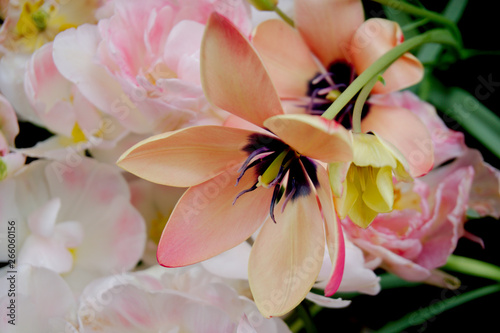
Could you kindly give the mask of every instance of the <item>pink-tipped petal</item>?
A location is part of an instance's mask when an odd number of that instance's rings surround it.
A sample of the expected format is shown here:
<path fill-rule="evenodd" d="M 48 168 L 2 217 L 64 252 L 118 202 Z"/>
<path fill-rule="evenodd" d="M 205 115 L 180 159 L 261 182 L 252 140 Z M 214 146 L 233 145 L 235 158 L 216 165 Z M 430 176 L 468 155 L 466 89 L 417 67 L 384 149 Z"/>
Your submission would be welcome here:
<path fill-rule="evenodd" d="M 327 163 L 352 160 L 352 140 L 350 134 L 344 127 L 337 123 L 321 117 L 301 114 L 295 114 L 293 115 L 282 115 L 273 117 L 265 121 L 264 125 L 286 143 L 290 145 L 301 154 L 320 160 Z"/>
<path fill-rule="evenodd" d="M 434 164 L 434 152 L 432 139 L 426 127 L 418 117 L 410 111 L 404 108 L 387 106 L 372 105 L 368 114 L 362 121 L 362 132 L 372 131 L 395 146 L 402 154 L 408 162 L 412 177 L 418 177 L 424 175 L 431 170 Z"/>
<path fill-rule="evenodd" d="M 151 137 L 135 145 L 122 155 L 117 163 L 122 168 L 145 179 L 159 184 L 182 187 L 188 187 L 202 183 L 218 175 L 231 166 L 241 163 L 247 157 L 246 153 L 242 151 L 247 139 L 253 132 L 235 128 L 216 126 L 201 126 L 197 127 L 191 127 Z"/>
<path fill-rule="evenodd" d="M 318 57 L 325 67 L 328 67 L 332 62 L 337 61 L 347 60 L 349 55 L 350 41 L 356 30 L 363 23 L 364 17 L 364 13 L 361 1 L 357 0 L 297 0 L 295 3 L 295 21 L 297 28 L 312 51 Z"/>
<path fill-rule="evenodd" d="M 225 251 L 235 246 L 249 238 L 265 220 L 269 214 L 269 205 L 274 191 L 260 187 L 250 192 L 244 194 L 235 201 L 237 194 L 253 186 L 257 179 L 252 172 L 247 172 L 236 187 L 235 183 L 238 175 L 237 166 L 202 184 L 192 187 L 185 192 L 174 209 L 163 233 L 158 247 L 157 256 L 158 261 L 162 266 L 173 267 L 184 266 L 208 259 Z"/>
<path fill-rule="evenodd" d="M 265 64 L 281 98 L 293 98 L 305 96 L 308 88 L 308 83 L 319 71 L 317 64 L 316 64 L 308 47 L 298 32 L 283 21 L 275 19 L 265 21 L 256 28 L 253 35 L 252 42 L 262 58 Z"/>
<path fill-rule="evenodd" d="M 350 50 L 350 55 L 357 73 L 360 74 L 365 70 L 379 58 L 391 49 L 402 42 L 404 38 L 402 31 L 398 24 L 392 21 L 381 19 L 369 19 L 357 30 L 352 40 L 352 44 Z M 387 93 L 403 89 L 418 83 L 423 78 L 423 66 L 418 59 L 408 52 L 389 67 L 383 74 L 385 85 L 378 81 L 373 90 L 374 93 Z"/>
<path fill-rule="evenodd" d="M 265 223 L 254 244 L 250 255 L 249 268 L 249 281 L 251 290 L 258 308 L 265 317 L 284 315 L 295 307 L 304 299 L 314 283 L 319 273 L 323 261 L 325 241 L 321 215 L 315 194 L 311 193 L 310 195 L 300 197 L 287 203 L 283 213 L 281 212 L 283 201 L 276 207 L 275 212 L 276 224 L 269 218 Z"/>
<path fill-rule="evenodd" d="M 221 109 L 228 111 L 259 126 L 269 117 L 283 113 L 280 101 L 273 84 L 261 60 L 252 46 L 244 36 L 225 18 L 215 12 L 211 16 L 207 25 L 202 43 L 200 59 L 202 82 L 205 93 L 210 102 Z"/>
<path fill-rule="evenodd" d="M 318 178 L 320 186 L 317 189 L 318 197 L 320 201 L 325 222 L 326 240 L 328 250 L 332 264 L 332 273 L 330 279 L 325 288 L 325 296 L 331 296 L 336 292 L 339 287 L 343 277 L 345 261 L 345 244 L 341 225 L 337 219 L 335 210 L 334 208 L 332 194 L 329 185 L 329 181 L 327 173 L 322 167 L 318 167 Z"/>

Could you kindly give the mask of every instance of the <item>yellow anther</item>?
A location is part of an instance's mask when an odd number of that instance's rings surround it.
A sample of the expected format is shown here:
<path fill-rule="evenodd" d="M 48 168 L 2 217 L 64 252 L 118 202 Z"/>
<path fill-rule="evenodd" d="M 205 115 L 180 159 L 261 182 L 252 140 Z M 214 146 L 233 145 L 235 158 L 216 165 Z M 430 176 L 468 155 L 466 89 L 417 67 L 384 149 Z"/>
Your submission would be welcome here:
<path fill-rule="evenodd" d="M 327 94 L 326 99 L 327 99 L 333 102 L 341 95 L 341 92 L 338 90 L 332 90 Z"/>
<path fill-rule="evenodd" d="M 80 127 L 76 121 L 75 124 L 72 130 L 71 134 L 72 138 L 75 143 L 82 142 L 86 141 L 86 137 L 85 135 Z"/>

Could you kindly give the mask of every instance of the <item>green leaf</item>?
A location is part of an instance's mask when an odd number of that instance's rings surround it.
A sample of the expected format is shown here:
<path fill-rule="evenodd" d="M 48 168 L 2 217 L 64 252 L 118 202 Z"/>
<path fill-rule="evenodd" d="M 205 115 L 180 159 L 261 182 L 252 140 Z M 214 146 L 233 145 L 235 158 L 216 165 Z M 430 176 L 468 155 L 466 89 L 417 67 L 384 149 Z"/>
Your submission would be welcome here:
<path fill-rule="evenodd" d="M 452 255 L 448 259 L 446 265 L 442 267 L 444 269 L 479 277 L 491 279 L 500 282 L 500 267 L 494 265 L 489 263 L 474 259 L 470 258 Z"/>
<path fill-rule="evenodd" d="M 424 8 L 418 7 L 410 4 L 404 1 L 398 0 L 372 0 L 388 7 L 391 7 L 399 11 L 405 12 L 412 15 L 428 19 L 441 24 L 449 29 L 453 34 L 461 46 L 461 35 L 459 30 L 455 23 L 451 20 L 443 15 L 437 13 L 432 11 L 429 11 Z"/>
<path fill-rule="evenodd" d="M 491 111 L 482 104 L 472 95 L 463 89 L 455 87 L 449 88 L 445 88 L 437 79 L 431 78 L 430 83 L 431 87 L 428 98 L 429 102 L 433 104 L 439 109 L 452 118 L 498 157 L 500 157 L 500 145 L 497 143 L 500 142 L 500 119 Z"/>
<path fill-rule="evenodd" d="M 466 0 L 451 0 L 446 7 L 442 14 L 444 17 L 452 22 L 457 23 L 460 19 L 464 11 L 468 1 Z M 442 45 L 433 44 L 429 44 L 421 47 L 417 54 L 417 58 L 423 63 L 429 63 L 436 62 L 438 57 L 443 49 Z"/>
<path fill-rule="evenodd" d="M 429 306 L 410 313 L 396 321 L 391 322 L 386 325 L 376 332 L 381 333 L 395 333 L 400 332 L 409 327 L 420 325 L 439 314 L 445 311 L 475 299 L 481 297 L 500 291 L 500 284 L 496 284 L 477 289 L 466 293 L 455 296 L 433 304 Z"/>

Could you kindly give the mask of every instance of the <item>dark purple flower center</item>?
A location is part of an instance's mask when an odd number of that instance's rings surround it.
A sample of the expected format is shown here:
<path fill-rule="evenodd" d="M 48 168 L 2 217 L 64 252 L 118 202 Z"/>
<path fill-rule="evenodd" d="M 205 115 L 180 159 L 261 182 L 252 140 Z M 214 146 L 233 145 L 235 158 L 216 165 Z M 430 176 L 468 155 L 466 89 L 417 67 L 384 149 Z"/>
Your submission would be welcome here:
<path fill-rule="evenodd" d="M 298 153 L 282 141 L 276 138 L 263 134 L 256 133 L 249 136 L 247 145 L 242 148 L 247 153 L 248 157 L 239 170 L 240 174 L 237 180 L 236 186 L 245 173 L 250 169 L 255 173 L 256 181 L 253 186 L 240 192 L 235 199 L 233 203 L 241 196 L 246 193 L 254 190 L 260 186 L 268 188 L 273 188 L 273 194 L 270 206 L 270 215 L 275 223 L 274 209 L 281 199 L 285 200 L 282 210 L 290 200 L 295 200 L 300 197 L 309 195 L 312 192 L 311 185 L 317 187 L 319 186 L 316 170 L 316 163 L 310 159 Z"/>
<path fill-rule="evenodd" d="M 304 105 L 307 112 L 313 115 L 322 115 L 335 100 L 357 76 L 354 69 L 350 64 L 343 62 L 333 62 L 328 68 L 326 73 L 319 73 L 309 81 L 307 94 L 310 98 L 308 105 Z M 335 120 L 348 128 L 352 128 L 352 112 L 357 96 L 355 96 L 339 113 L 336 117 Z M 368 111 L 368 107 L 366 103 L 363 110 L 363 115 Z"/>

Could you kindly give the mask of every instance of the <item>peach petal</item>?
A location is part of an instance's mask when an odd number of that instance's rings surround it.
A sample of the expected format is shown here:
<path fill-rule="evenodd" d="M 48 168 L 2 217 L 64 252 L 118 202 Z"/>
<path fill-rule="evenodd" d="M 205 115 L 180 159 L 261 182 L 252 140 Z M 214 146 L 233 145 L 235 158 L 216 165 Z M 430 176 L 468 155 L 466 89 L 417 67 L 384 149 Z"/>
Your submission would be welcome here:
<path fill-rule="evenodd" d="M 173 267 L 184 266 L 205 260 L 232 248 L 244 241 L 251 236 L 269 215 L 269 208 L 273 191 L 260 187 L 243 195 L 234 202 L 235 199 L 240 192 L 249 188 L 256 182 L 256 176 L 248 171 L 240 181 L 238 186 L 234 186 L 238 174 L 237 167 L 233 167 L 214 178 L 206 182 L 188 189 L 178 202 L 165 228 L 160 241 L 157 254 L 158 261 L 162 266 Z"/>
<path fill-rule="evenodd" d="M 281 104 L 272 82 L 261 60 L 250 43 L 227 19 L 215 12 L 209 19 L 202 43 L 200 58 L 202 84 L 206 95 L 210 102 L 221 109 L 228 111 L 259 126 L 269 117 L 284 113 Z"/>
<path fill-rule="evenodd" d="M 242 151 L 247 139 L 253 132 L 241 129 L 217 126 L 200 126 L 198 127 L 191 127 L 151 137 L 135 145 L 122 155 L 117 163 L 122 168 L 147 180 L 164 185 L 186 187 L 200 184 L 221 173 L 230 166 L 242 163 L 246 157 L 246 153 Z"/>
<path fill-rule="evenodd" d="M 318 67 L 313 58 L 308 47 L 303 40 L 298 32 L 292 28 L 286 23 L 280 20 L 269 20 L 263 22 L 255 29 L 252 42 L 262 58 L 265 64 L 281 98 L 292 98 L 301 97 L 307 94 L 308 83 L 319 71 Z"/>
<path fill-rule="evenodd" d="M 273 117 L 265 121 L 264 125 L 286 143 L 290 145 L 301 154 L 327 163 L 343 161 L 350 161 L 352 158 L 352 140 L 350 134 L 344 127 L 333 121 L 327 120 L 321 117 L 306 115 L 294 114 L 296 115 L 282 115 Z"/>
<path fill-rule="evenodd" d="M 357 0 L 297 0 L 295 3 L 295 9 L 296 17 L 295 21 L 297 28 L 312 51 L 327 68 L 334 61 L 348 60 L 351 39 L 357 28 L 364 22 L 364 14 L 361 1 Z"/>
<path fill-rule="evenodd" d="M 282 213 L 283 202 L 279 204 L 275 209 L 276 224 L 269 218 L 265 223 L 258 236 L 251 251 L 249 265 L 249 282 L 257 306 L 262 314 L 267 317 L 284 315 L 300 303 L 307 295 L 314 283 L 319 273 L 323 261 L 325 241 L 321 215 L 315 194 L 311 194 L 288 202 Z"/>
<path fill-rule="evenodd" d="M 404 37 L 400 27 L 397 23 L 383 19 L 369 19 L 360 26 L 353 37 L 351 47 L 349 51 L 351 58 L 357 73 L 360 74 L 365 70 L 379 58 L 391 49 L 402 42 Z M 383 74 L 385 85 L 378 81 L 373 90 L 374 93 L 387 93 L 403 89 L 418 83 L 423 78 L 423 66 L 418 59 L 408 52 L 389 67 Z"/>

